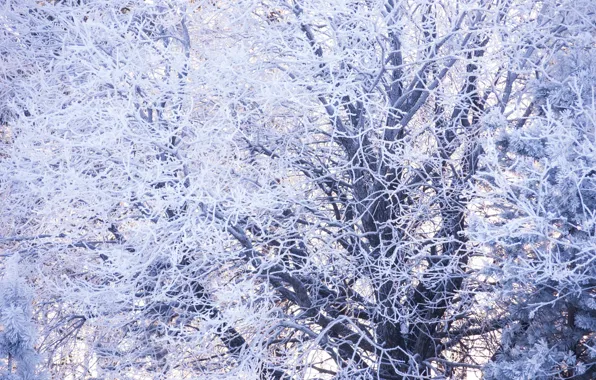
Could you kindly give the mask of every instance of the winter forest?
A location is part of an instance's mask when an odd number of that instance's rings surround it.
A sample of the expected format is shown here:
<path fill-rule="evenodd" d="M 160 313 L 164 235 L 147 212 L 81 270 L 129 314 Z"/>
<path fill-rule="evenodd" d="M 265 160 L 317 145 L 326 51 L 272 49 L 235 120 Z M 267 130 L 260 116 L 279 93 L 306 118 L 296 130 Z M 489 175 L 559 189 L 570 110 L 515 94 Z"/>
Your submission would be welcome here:
<path fill-rule="evenodd" d="M 596 379 L 596 0 L 0 0 L 0 380 L 96 379 L 365 380 L 448 379 L 526 380 Z"/>

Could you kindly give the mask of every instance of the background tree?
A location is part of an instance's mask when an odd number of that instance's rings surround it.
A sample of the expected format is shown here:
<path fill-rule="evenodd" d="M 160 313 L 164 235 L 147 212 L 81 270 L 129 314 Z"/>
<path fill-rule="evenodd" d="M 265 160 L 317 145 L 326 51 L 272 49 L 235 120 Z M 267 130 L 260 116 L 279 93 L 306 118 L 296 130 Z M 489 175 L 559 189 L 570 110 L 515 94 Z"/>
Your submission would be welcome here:
<path fill-rule="evenodd" d="M 32 322 L 32 312 L 31 308 L 33 295 L 31 289 L 19 276 L 18 256 L 14 255 L 8 259 L 5 268 L 5 273 L 0 282 L 0 325 L 2 329 L 0 333 L 0 355 L 4 363 L 0 378 L 8 380 L 27 380 L 39 378 L 36 373 L 36 367 L 39 361 L 39 357 L 34 348 L 36 337 L 36 328 Z"/>
<path fill-rule="evenodd" d="M 20 255 L 36 289 L 35 312 L 48 371 L 55 377 L 144 378 L 326 378 L 349 379 L 462 378 L 473 372 L 492 376 L 564 378 L 593 373 L 593 264 L 590 146 L 583 142 L 594 131 L 593 74 L 587 63 L 593 54 L 594 6 L 589 2 L 492 0 L 426 1 L 361 0 L 307 1 L 110 1 L 7 1 L 2 6 L 2 144 L 1 175 L 3 256 Z M 572 188 L 576 189 L 576 205 L 564 204 Z M 572 174 L 560 174 L 579 160 Z M 581 211 L 573 222 L 567 214 Z"/>

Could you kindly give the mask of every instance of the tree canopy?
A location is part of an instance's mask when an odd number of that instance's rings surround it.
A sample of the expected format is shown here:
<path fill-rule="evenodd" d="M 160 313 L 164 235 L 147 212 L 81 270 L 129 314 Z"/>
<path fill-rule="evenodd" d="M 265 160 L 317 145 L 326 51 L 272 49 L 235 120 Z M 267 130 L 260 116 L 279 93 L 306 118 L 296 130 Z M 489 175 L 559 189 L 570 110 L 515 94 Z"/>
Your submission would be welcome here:
<path fill-rule="evenodd" d="M 593 0 L 66 0 L 4 0 L 0 5 L 0 285 L 0 379 L 84 378 L 89 379 L 469 379 L 593 379 L 596 372 L 596 4 Z"/>

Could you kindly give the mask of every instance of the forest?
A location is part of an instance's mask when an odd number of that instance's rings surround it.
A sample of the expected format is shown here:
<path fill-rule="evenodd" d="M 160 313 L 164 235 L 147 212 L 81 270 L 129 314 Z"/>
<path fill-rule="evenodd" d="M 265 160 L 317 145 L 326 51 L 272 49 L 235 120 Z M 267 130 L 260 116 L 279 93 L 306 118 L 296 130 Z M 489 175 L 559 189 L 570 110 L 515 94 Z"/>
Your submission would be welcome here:
<path fill-rule="evenodd" d="M 437 379 L 535 380 L 596 379 L 596 0 L 0 0 L 0 380 L 87 379 L 376 380 Z"/>

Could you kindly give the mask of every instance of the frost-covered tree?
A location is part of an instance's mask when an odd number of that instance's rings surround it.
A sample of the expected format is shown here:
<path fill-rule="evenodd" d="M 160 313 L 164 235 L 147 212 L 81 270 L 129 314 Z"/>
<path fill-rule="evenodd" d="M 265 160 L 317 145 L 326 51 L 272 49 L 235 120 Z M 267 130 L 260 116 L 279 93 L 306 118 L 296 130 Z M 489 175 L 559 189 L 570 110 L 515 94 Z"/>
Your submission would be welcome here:
<path fill-rule="evenodd" d="M 37 334 L 36 327 L 32 321 L 32 310 L 33 294 L 31 289 L 19 275 L 18 255 L 12 255 L 7 261 L 3 269 L 4 274 L 0 281 L 0 364 L 0 379 L 13 380 L 29 380 L 38 379 L 36 367 L 39 362 L 39 357 L 34 346 Z"/>
<path fill-rule="evenodd" d="M 477 228 L 478 238 L 491 245 L 492 255 L 497 256 L 494 267 L 490 267 L 490 274 L 498 280 L 498 290 L 494 294 L 506 308 L 508 323 L 502 332 L 501 347 L 496 353 L 488 377 L 496 379 L 541 379 L 564 378 L 591 379 L 596 375 L 596 176 L 596 104 L 595 100 L 596 74 L 594 34 L 580 35 L 565 51 L 553 55 L 550 65 L 534 83 L 533 111 L 527 121 L 518 126 L 497 123 L 487 157 L 491 171 L 482 174 L 482 184 L 490 189 L 485 207 L 493 208 L 497 213 L 489 218 L 490 225 Z"/>
<path fill-rule="evenodd" d="M 570 377 L 591 371 L 589 320 L 594 278 L 589 223 L 591 188 L 588 137 L 594 115 L 587 63 L 593 52 L 594 7 L 590 1 L 464 0 L 228 0 L 90 0 L 66 1 L 10 0 L 0 3 L 0 139 L 1 258 L 19 255 L 35 277 L 35 316 L 47 370 L 55 378 L 403 379 L 424 378 L 462 378 L 474 371 L 498 378 L 536 368 L 535 372 L 519 376 Z"/>

